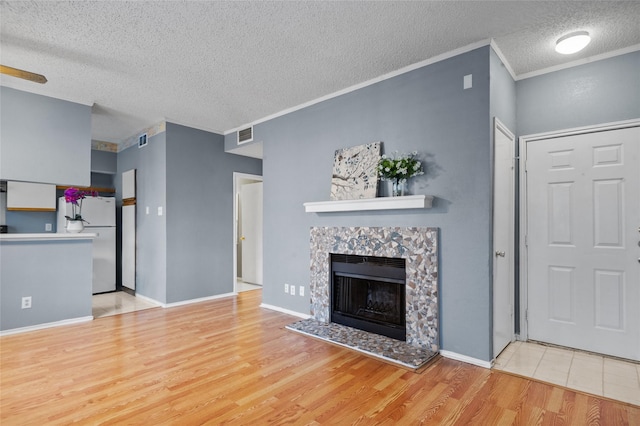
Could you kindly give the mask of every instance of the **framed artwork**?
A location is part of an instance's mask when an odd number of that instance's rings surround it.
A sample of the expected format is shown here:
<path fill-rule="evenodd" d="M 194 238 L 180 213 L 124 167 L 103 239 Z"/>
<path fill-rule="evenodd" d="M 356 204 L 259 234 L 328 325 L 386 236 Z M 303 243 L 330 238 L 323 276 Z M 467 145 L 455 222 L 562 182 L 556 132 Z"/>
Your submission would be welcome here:
<path fill-rule="evenodd" d="M 371 198 L 375 198 L 377 194 L 378 183 L 377 166 L 380 158 L 381 142 L 375 142 L 348 148 L 340 149 L 335 151 L 330 198 L 332 200 L 345 200 Z"/>

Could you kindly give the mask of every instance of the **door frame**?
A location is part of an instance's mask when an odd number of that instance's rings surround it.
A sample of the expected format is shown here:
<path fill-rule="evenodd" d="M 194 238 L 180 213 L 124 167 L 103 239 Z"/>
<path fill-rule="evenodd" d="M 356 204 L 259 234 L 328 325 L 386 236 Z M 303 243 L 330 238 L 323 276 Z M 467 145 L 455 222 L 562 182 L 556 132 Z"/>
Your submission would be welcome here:
<path fill-rule="evenodd" d="M 237 256 L 238 238 L 237 240 L 238 230 L 238 192 L 241 185 L 239 180 L 248 179 L 263 182 L 263 176 L 238 172 L 233 172 L 233 237 L 232 241 L 233 265 L 233 292 L 237 293 L 236 283 L 237 285 L 237 264 L 238 260 Z"/>
<path fill-rule="evenodd" d="M 627 120 L 574 128 L 521 136 L 519 139 L 519 153 L 520 161 L 519 184 L 519 205 L 520 209 L 519 220 L 520 226 L 519 239 L 520 271 L 519 278 L 520 298 L 519 302 L 520 306 L 520 313 L 519 317 L 520 329 L 520 333 L 516 337 L 520 340 L 524 341 L 528 340 L 528 324 L 527 320 L 528 314 L 528 247 L 527 242 L 528 216 L 527 204 L 528 198 L 526 190 L 527 186 L 527 144 L 539 141 L 569 136 L 613 130 L 640 126 L 640 118 L 637 119 Z"/>
<path fill-rule="evenodd" d="M 495 207 L 496 187 L 495 183 L 496 169 L 497 165 L 495 160 L 496 146 L 496 136 L 499 131 L 510 140 L 510 145 L 511 171 L 510 175 L 511 185 L 511 191 L 509 195 L 509 208 L 508 215 L 510 219 L 508 226 L 508 233 L 509 245 L 505 248 L 511 253 L 511 258 L 509 264 L 509 299 L 511 300 L 510 311 L 510 321 L 511 333 L 510 340 L 513 341 L 515 337 L 515 321 L 514 317 L 515 295 L 515 277 L 514 273 L 516 257 L 515 226 L 515 205 L 516 201 L 515 188 L 516 184 L 515 179 L 515 171 L 516 165 L 515 148 L 516 136 L 496 117 L 494 117 L 492 148 L 492 223 L 492 248 L 491 252 L 492 264 L 492 333 L 491 344 L 493 360 L 500 354 L 495 351 L 494 343 L 495 339 L 495 325 L 496 311 L 495 294 L 496 290 L 495 285 L 496 255 L 495 227 L 493 222 L 495 215 Z"/>

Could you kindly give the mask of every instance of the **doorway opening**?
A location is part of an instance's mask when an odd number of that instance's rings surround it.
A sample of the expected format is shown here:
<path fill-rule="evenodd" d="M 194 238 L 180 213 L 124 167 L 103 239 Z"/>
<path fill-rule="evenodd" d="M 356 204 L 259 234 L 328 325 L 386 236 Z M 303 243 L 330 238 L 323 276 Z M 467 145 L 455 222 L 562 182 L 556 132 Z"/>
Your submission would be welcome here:
<path fill-rule="evenodd" d="M 233 249 L 234 267 L 234 292 L 239 292 L 258 289 L 262 287 L 263 251 L 263 189 L 263 176 L 234 172 L 234 245 Z"/>

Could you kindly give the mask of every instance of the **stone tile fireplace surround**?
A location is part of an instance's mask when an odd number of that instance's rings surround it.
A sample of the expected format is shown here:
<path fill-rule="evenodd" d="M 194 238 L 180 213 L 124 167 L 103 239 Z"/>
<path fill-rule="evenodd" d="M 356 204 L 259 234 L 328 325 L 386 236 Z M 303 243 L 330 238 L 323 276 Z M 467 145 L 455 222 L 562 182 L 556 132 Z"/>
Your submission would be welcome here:
<path fill-rule="evenodd" d="M 438 308 L 438 257 L 437 253 L 438 229 L 423 227 L 312 227 L 310 232 L 311 254 L 310 293 L 311 303 L 310 313 L 312 318 L 322 323 L 329 323 L 330 317 L 329 289 L 330 285 L 330 254 L 346 254 L 398 258 L 406 258 L 406 344 L 416 348 L 424 349 L 430 352 L 437 353 L 439 349 Z"/>

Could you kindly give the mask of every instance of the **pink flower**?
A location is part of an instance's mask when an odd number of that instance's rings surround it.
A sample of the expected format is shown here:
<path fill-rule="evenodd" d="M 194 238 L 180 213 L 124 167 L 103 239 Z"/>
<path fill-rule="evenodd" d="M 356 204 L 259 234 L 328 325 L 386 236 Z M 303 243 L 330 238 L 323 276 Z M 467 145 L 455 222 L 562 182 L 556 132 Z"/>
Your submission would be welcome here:
<path fill-rule="evenodd" d="M 86 196 L 90 196 L 94 197 L 98 195 L 97 191 L 83 191 L 73 187 L 69 187 L 64 193 L 65 201 L 72 204 L 72 217 L 66 216 L 70 220 L 83 220 L 81 216 L 82 201 Z"/>

